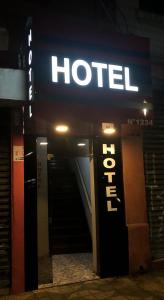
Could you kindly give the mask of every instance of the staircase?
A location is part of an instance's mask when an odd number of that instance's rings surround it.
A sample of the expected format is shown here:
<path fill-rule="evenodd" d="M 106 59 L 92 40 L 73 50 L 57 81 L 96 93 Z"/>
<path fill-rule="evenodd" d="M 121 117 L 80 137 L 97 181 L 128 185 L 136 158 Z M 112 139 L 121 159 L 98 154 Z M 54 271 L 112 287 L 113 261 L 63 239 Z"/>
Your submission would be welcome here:
<path fill-rule="evenodd" d="M 70 166 L 68 158 L 54 158 L 48 161 L 48 188 L 49 206 L 50 228 L 49 226 L 50 234 L 50 248 L 51 254 L 77 253 L 84 252 L 91 252 L 91 239 L 86 218 L 85 215 L 83 206 L 75 175 Z"/>

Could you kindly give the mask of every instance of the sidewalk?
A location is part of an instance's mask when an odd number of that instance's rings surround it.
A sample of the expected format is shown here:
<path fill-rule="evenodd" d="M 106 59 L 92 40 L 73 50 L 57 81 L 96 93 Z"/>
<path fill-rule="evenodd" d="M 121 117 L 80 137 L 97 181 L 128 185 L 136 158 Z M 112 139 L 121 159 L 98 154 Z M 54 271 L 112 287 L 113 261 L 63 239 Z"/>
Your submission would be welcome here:
<path fill-rule="evenodd" d="M 132 276 L 121 277 L 117 278 L 97 279 L 92 281 L 77 283 L 61 286 L 55 287 L 43 288 L 38 291 L 35 291 L 17 295 L 13 296 L 6 296 L 0 297 L 0 300 L 60 300 L 68 300 L 66 299 L 75 300 L 99 300 L 97 299 L 106 300 L 164 300 L 164 269 L 159 271 L 152 271 L 148 273 Z"/>

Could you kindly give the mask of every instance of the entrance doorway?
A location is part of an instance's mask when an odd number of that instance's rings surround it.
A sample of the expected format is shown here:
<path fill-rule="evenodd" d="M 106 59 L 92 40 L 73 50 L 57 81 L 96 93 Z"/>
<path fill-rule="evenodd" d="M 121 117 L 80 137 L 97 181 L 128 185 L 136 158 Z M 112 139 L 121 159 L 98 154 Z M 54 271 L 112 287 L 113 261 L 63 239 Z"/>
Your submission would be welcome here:
<path fill-rule="evenodd" d="M 91 142 L 86 138 L 58 137 L 51 137 L 45 138 L 39 137 L 37 141 L 37 201 L 38 205 L 37 209 L 38 213 L 38 282 L 40 286 L 46 283 L 51 283 L 58 285 L 89 280 L 98 278 L 94 272 L 93 261 L 93 252 L 95 253 L 93 246 L 93 241 L 95 234 L 92 227 L 93 219 L 93 204 L 91 198 L 92 193 L 91 189 L 93 177 L 91 175 L 92 159 L 90 155 L 91 151 Z"/>
<path fill-rule="evenodd" d="M 71 283 L 76 272 L 75 262 L 83 258 L 92 276 L 78 279 L 75 277 L 74 282 L 96 278 L 96 274 L 102 277 L 128 274 L 128 233 L 125 218 L 123 184 L 121 141 L 119 135 L 114 137 L 105 137 L 79 138 L 71 136 L 51 136 L 44 137 L 28 137 L 30 148 L 26 140 L 25 169 L 25 207 L 26 249 L 31 255 L 26 255 L 26 289 L 34 289 L 43 284 L 52 283 L 57 285 L 68 283 L 68 281 L 62 282 L 57 271 L 59 265 L 63 269 L 62 278 L 66 275 L 66 264 L 71 266 L 68 271 L 67 280 L 71 277 Z M 116 190 L 117 195 L 113 194 Z M 85 265 L 82 274 L 84 274 Z M 72 262 L 72 265 L 67 262 Z"/>

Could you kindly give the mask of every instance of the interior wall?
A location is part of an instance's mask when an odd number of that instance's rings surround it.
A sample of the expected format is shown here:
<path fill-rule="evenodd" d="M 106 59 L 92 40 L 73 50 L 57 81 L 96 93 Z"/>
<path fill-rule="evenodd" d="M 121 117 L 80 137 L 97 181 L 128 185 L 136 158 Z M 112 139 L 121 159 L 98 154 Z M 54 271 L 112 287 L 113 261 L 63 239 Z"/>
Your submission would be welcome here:
<path fill-rule="evenodd" d="M 87 190 L 89 197 L 91 196 L 90 187 L 90 176 L 89 163 L 90 165 L 89 158 L 87 157 L 78 157 L 77 159 L 81 172 L 81 173 L 83 177 L 84 183 L 85 181 L 85 186 Z"/>

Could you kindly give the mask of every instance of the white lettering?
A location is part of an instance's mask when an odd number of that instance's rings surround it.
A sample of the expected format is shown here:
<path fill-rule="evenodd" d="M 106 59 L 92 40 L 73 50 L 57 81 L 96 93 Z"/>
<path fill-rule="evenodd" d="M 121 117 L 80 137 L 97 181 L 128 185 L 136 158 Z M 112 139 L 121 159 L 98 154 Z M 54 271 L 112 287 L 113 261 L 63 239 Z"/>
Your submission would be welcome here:
<path fill-rule="evenodd" d="M 103 144 L 103 154 L 107 154 L 109 151 L 111 154 L 115 154 L 115 145 L 113 144 L 111 144 L 109 148 L 107 145 L 108 144 Z"/>
<path fill-rule="evenodd" d="M 57 63 L 57 58 L 56 56 L 52 56 L 52 82 L 58 82 L 58 74 L 59 72 L 64 74 L 64 82 L 67 84 L 71 83 L 70 82 L 70 65 L 69 58 L 64 58 L 64 66 L 62 67 L 63 66 L 58 66 Z"/>
<path fill-rule="evenodd" d="M 103 69 L 107 69 L 107 64 L 100 63 L 96 62 L 92 62 L 92 67 L 95 67 L 97 69 L 97 73 L 98 87 L 103 87 Z"/>
<path fill-rule="evenodd" d="M 107 180 L 110 185 L 106 186 L 106 197 L 109 198 L 116 198 L 117 196 L 117 192 L 116 185 L 112 185 L 113 181 L 113 176 L 117 175 L 116 174 L 114 170 L 111 172 L 104 172 L 104 176 L 107 176 Z M 110 157 L 108 157 L 103 160 L 103 166 L 107 169 L 112 169 L 115 167 L 116 163 L 115 159 Z M 115 146 L 114 144 L 110 144 L 109 147 L 107 144 L 103 144 L 102 147 L 102 151 L 105 155 L 109 153 L 112 155 L 115 154 Z M 107 200 L 107 211 L 110 212 L 117 211 L 117 208 L 113 208 L 112 206 L 112 202 L 111 200 Z"/>
<path fill-rule="evenodd" d="M 30 66 L 32 63 L 32 50 L 29 51 L 28 62 Z"/>
<path fill-rule="evenodd" d="M 108 183 L 112 183 L 112 176 L 113 176 L 117 173 L 113 172 L 104 172 L 104 175 L 108 177 Z"/>
<path fill-rule="evenodd" d="M 124 68 L 125 78 L 125 89 L 130 91 L 134 91 L 138 92 L 139 90 L 140 89 L 136 86 L 132 86 L 130 85 L 130 81 L 129 68 L 127 67 Z"/>
<path fill-rule="evenodd" d="M 72 68 L 72 76 L 75 82 L 79 85 L 84 86 L 88 85 L 91 81 L 92 77 L 91 69 L 88 63 L 83 60 L 77 60 L 73 63 Z M 78 68 L 82 66 L 85 70 L 85 74 L 86 72 L 85 79 L 80 79 L 78 76 Z"/>
<path fill-rule="evenodd" d="M 117 208 L 113 208 L 112 205 L 111 201 L 107 201 L 107 211 L 117 211 Z"/>
<path fill-rule="evenodd" d="M 108 158 L 104 159 L 103 163 L 104 167 L 110 169 L 115 167 L 115 160 L 112 158 Z M 110 162 L 110 166 L 109 164 Z"/>
<path fill-rule="evenodd" d="M 30 68 L 29 71 L 29 82 L 32 82 L 32 68 Z"/>
<path fill-rule="evenodd" d="M 106 189 L 106 196 L 109 197 L 117 197 L 116 188 L 116 186 L 107 186 Z"/>
<path fill-rule="evenodd" d="M 115 80 L 123 80 L 123 75 L 121 74 L 117 74 L 113 72 L 118 71 L 122 72 L 123 69 L 122 66 L 112 65 L 108 65 L 109 75 L 109 87 L 115 89 L 119 89 L 123 90 L 124 89 L 124 85 L 122 84 L 115 83 Z"/>
<path fill-rule="evenodd" d="M 29 109 L 29 116 L 31 119 L 32 115 L 32 108 L 30 104 Z"/>
<path fill-rule="evenodd" d="M 30 32 L 28 36 L 28 46 L 30 47 L 31 46 L 32 38 L 32 30 L 30 28 Z"/>
<path fill-rule="evenodd" d="M 52 68 L 52 82 L 60 82 L 58 77 L 59 73 L 63 73 L 64 77 L 64 84 L 70 84 L 71 79 L 77 84 L 81 86 L 86 86 L 90 84 L 92 80 L 92 68 L 96 68 L 97 82 L 97 87 L 107 87 L 104 81 L 108 75 L 108 85 L 109 89 L 116 89 L 137 92 L 139 91 L 139 87 L 130 85 L 130 71 L 129 67 L 125 67 L 120 65 L 116 65 L 97 62 L 93 62 L 89 63 L 82 59 L 78 59 L 73 62 L 71 68 L 71 62 L 69 58 L 63 58 L 64 63 L 63 66 L 58 65 L 58 60 L 57 56 L 51 56 Z M 80 76 L 79 72 L 79 68 L 83 69 L 85 75 Z M 29 36 L 29 44 L 31 41 L 32 37 Z M 106 71 L 106 76 L 104 75 Z M 30 65 L 30 58 L 29 63 Z M 32 56 L 31 59 L 32 62 Z M 71 77 L 72 74 L 72 78 Z"/>
<path fill-rule="evenodd" d="M 32 100 L 32 84 L 29 88 L 29 100 Z"/>
<path fill-rule="evenodd" d="M 28 67 L 29 65 L 28 72 L 28 81 L 29 85 L 28 92 L 28 100 L 31 101 L 32 101 L 33 95 L 32 78 L 32 61 L 33 59 L 32 50 L 30 49 L 32 40 L 32 31 L 30 28 L 28 36 L 28 45 L 29 49 L 28 56 Z M 29 116 L 31 119 L 32 115 L 32 108 L 30 104 L 29 109 Z"/>

